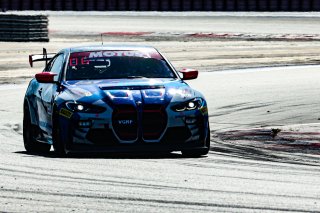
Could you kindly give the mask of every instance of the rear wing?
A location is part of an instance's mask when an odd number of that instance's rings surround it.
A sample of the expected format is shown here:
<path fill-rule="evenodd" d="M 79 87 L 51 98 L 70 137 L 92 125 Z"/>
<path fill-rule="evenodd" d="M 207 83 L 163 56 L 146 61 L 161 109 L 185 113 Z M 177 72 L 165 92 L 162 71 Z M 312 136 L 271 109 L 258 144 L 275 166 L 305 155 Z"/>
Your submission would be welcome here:
<path fill-rule="evenodd" d="M 33 62 L 44 61 L 45 61 L 45 65 L 47 65 L 48 61 L 49 61 L 57 54 L 53 53 L 47 53 L 47 51 L 44 47 L 43 50 L 43 54 L 37 54 L 29 55 L 29 63 L 32 68 L 33 66 Z"/>

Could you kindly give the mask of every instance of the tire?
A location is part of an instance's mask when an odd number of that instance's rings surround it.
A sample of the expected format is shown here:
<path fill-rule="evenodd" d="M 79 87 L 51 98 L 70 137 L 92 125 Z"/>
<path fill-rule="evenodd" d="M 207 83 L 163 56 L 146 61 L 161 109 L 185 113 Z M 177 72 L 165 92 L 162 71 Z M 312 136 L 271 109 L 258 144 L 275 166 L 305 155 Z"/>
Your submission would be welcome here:
<path fill-rule="evenodd" d="M 183 156 L 188 157 L 200 157 L 204 155 L 207 155 L 210 149 L 210 129 L 209 127 L 206 139 L 206 147 L 208 148 L 201 150 L 187 150 L 181 151 Z"/>
<path fill-rule="evenodd" d="M 50 151 L 51 145 L 49 144 L 37 142 L 35 138 L 36 138 L 37 132 L 39 131 L 37 126 L 33 125 L 31 122 L 30 116 L 30 112 L 28 108 L 26 107 L 24 111 L 23 124 L 23 137 L 25 150 L 29 153 L 47 153 Z"/>
<path fill-rule="evenodd" d="M 60 128 L 58 116 L 58 114 L 56 111 L 54 114 L 55 116 L 53 120 L 53 128 L 52 132 L 53 146 L 54 151 L 57 156 L 62 157 L 66 156 L 67 152 L 66 154 L 65 142 L 61 139 L 60 130 L 61 132 Z"/>

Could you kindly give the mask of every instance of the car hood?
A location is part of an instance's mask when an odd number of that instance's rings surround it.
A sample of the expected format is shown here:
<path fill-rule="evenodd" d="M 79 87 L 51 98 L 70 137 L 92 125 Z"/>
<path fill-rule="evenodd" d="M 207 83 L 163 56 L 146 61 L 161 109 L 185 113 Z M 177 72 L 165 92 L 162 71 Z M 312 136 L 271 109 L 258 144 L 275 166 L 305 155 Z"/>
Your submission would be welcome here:
<path fill-rule="evenodd" d="M 171 102 L 179 102 L 197 97 L 203 97 L 200 93 L 190 88 L 188 84 L 178 79 L 107 79 L 105 80 L 77 80 L 67 81 L 62 84 L 63 90 L 58 97 L 58 102 L 73 101 L 80 102 L 93 103 L 106 102 L 110 105 L 117 104 L 130 104 L 139 102 L 155 104 L 167 104 Z"/>

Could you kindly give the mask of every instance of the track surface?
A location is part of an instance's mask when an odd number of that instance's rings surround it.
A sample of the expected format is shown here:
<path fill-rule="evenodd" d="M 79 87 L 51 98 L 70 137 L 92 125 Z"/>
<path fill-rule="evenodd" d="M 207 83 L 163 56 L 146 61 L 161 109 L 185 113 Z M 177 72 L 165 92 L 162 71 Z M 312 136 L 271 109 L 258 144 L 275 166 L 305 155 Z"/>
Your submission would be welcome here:
<path fill-rule="evenodd" d="M 108 32 L 134 32 L 138 31 L 143 32 L 198 32 L 247 33 L 294 34 L 319 34 L 320 30 L 318 24 L 320 17 L 319 12 L 309 13 L 270 13 L 252 12 L 240 13 L 184 12 L 177 13 L 171 12 L 99 12 L 49 12 L 50 18 L 50 29 L 54 32 L 60 34 L 71 34 L 76 35 L 74 32 L 85 34 Z"/>
<path fill-rule="evenodd" d="M 212 136 L 212 149 L 206 158 L 182 158 L 180 153 L 156 156 L 146 154 L 134 155 L 81 156 L 70 158 L 56 158 L 51 153 L 47 156 L 29 155 L 24 152 L 21 131 L 23 94 L 27 85 L 0 85 L 1 104 L 0 109 L 0 180 L 0 211 L 11 212 L 27 212 L 31 211 L 52 212 L 104 212 L 108 211 L 125 212 L 224 212 L 279 212 L 283 211 L 300 212 L 320 211 L 320 183 L 319 152 L 312 155 L 295 153 L 290 154 L 294 159 L 286 162 L 285 158 L 280 162 L 272 156 L 267 155 L 261 150 L 255 153 L 233 147 L 229 148 Z M 205 94 L 209 102 L 209 111 L 211 118 L 211 128 L 214 136 L 216 131 L 225 131 L 238 128 L 257 127 L 264 125 L 279 125 L 317 122 L 319 114 L 319 82 L 320 76 L 319 67 L 299 67 L 297 68 L 281 68 L 205 73 L 201 73 L 199 79 L 189 83 Z M 298 164 L 299 158 L 307 159 Z M 307 160 L 312 157 L 313 163 Z"/>
<path fill-rule="evenodd" d="M 166 55 L 177 69 L 185 67 L 197 68 L 200 72 L 256 67 L 284 66 L 289 65 L 314 65 L 320 63 L 320 29 L 318 25 L 320 18 L 320 13 L 316 12 L 312 13 L 223 13 L 201 12 L 163 12 L 159 13 L 155 12 L 46 12 L 42 12 L 49 15 L 49 21 L 50 43 L 30 43 L 26 44 L 11 42 L 0 42 L 3 51 L 0 51 L 0 84 L 24 81 L 43 69 L 43 63 L 35 64 L 34 69 L 29 68 L 27 55 L 41 53 L 43 46 L 50 52 L 56 52 L 63 48 L 88 44 L 101 45 L 101 33 L 106 33 L 103 37 L 105 43 L 124 43 L 150 45 L 154 46 Z M 18 12 L 22 14 L 39 14 L 38 10 L 31 12 Z M 150 36 L 149 32 L 153 32 Z"/>

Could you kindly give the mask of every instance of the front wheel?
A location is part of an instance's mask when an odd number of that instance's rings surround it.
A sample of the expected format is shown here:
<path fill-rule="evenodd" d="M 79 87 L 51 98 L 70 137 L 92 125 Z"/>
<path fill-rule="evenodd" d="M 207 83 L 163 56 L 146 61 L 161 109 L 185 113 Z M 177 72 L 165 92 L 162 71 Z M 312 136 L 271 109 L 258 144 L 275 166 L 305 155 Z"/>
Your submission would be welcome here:
<path fill-rule="evenodd" d="M 210 149 L 210 130 L 208 127 L 208 131 L 206 139 L 206 149 L 198 150 L 187 150 L 181 151 L 183 156 L 190 157 L 199 157 L 205 155 L 207 155 Z"/>
<path fill-rule="evenodd" d="M 58 114 L 56 112 L 56 116 L 53 121 L 53 131 L 52 129 L 53 135 L 53 148 L 56 155 L 61 157 L 66 156 L 66 150 L 64 141 L 62 140 L 61 133 L 61 128 L 59 124 Z"/>
<path fill-rule="evenodd" d="M 34 125 L 31 123 L 30 114 L 30 113 L 27 107 L 24 112 L 23 125 L 23 137 L 25 150 L 30 153 L 46 153 L 50 151 L 51 145 L 49 144 L 37 142 L 36 138 L 38 131 L 38 127 Z"/>

